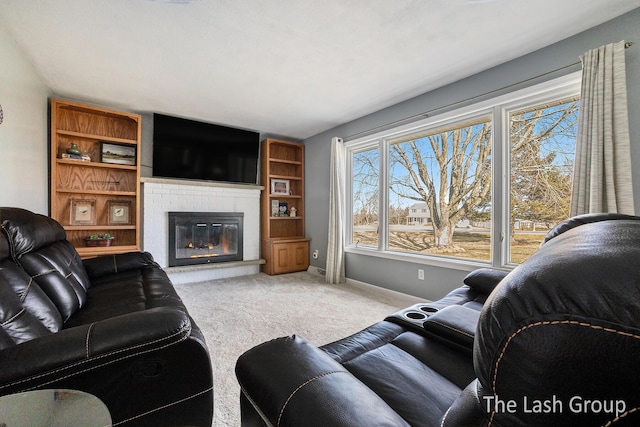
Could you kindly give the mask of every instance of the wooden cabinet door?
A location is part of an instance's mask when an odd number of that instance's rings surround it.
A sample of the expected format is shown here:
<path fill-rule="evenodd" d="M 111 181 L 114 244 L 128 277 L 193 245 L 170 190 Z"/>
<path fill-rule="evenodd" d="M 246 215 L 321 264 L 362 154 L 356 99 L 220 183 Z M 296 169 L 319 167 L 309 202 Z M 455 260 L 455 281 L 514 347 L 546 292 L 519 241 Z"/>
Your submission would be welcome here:
<path fill-rule="evenodd" d="M 302 241 L 300 242 L 276 243 L 272 245 L 272 260 L 273 264 L 272 273 L 277 274 L 306 270 L 309 264 L 308 257 L 308 241 Z"/>

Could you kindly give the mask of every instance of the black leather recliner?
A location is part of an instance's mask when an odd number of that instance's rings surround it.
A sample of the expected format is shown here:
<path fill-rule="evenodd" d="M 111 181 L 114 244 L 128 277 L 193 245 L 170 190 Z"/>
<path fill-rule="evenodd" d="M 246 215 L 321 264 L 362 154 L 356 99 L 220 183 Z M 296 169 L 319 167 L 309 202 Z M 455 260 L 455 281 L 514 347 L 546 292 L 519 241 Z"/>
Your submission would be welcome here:
<path fill-rule="evenodd" d="M 414 305 L 352 336 L 318 348 L 297 336 L 279 338 L 250 349 L 237 360 L 236 374 L 241 387 L 242 426 L 526 426 L 628 426 L 640 424 L 640 369 L 636 366 L 640 350 L 640 218 L 614 214 L 577 216 L 552 229 L 538 252 L 503 278 L 501 272 L 483 269 L 470 274 L 463 285 L 438 302 Z"/>
<path fill-rule="evenodd" d="M 191 318 L 166 274 L 148 253 L 136 252 L 81 260 L 61 225 L 50 218 L 17 208 L 0 208 L 0 396 L 35 389 L 74 389 L 90 393 L 101 399 L 109 410 L 114 424 L 159 426 L 189 425 L 210 427 L 213 415 L 212 373 L 209 355 L 202 333 Z"/>

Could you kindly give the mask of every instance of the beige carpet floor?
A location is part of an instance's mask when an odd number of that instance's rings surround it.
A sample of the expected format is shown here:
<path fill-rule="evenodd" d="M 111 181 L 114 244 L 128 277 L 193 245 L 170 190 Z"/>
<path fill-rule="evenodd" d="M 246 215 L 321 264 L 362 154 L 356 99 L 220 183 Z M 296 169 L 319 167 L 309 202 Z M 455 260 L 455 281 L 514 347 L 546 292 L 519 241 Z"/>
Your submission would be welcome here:
<path fill-rule="evenodd" d="M 234 371 L 236 359 L 245 351 L 258 344 L 277 337 L 295 334 L 303 337 L 317 345 L 322 345 L 339 339 L 356 332 L 382 319 L 393 312 L 421 301 L 416 298 L 360 284 L 329 285 L 324 282 L 325 277 L 307 272 L 282 275 L 270 276 L 263 274 L 195 283 L 176 285 L 177 290 L 195 321 L 204 333 L 210 352 L 214 375 L 214 414 L 213 427 L 240 427 L 239 390 Z"/>

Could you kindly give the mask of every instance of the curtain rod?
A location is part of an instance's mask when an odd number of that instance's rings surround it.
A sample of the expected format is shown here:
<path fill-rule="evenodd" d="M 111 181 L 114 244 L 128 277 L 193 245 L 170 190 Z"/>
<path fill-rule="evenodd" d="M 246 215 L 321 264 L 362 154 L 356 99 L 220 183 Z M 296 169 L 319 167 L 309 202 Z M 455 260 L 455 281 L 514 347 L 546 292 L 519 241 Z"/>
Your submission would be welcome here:
<path fill-rule="evenodd" d="M 401 119 L 364 131 L 353 134 L 343 138 L 344 141 L 348 141 L 366 135 L 375 133 L 402 124 L 409 123 L 415 120 L 429 117 L 434 113 L 476 100 L 476 99 L 488 96 L 537 79 L 581 64 L 579 60 L 578 62 L 573 63 L 548 72 L 490 91 L 479 95 L 474 96 L 439 107 L 411 116 Z M 625 42 L 624 48 L 627 49 L 634 45 L 634 42 Z"/>

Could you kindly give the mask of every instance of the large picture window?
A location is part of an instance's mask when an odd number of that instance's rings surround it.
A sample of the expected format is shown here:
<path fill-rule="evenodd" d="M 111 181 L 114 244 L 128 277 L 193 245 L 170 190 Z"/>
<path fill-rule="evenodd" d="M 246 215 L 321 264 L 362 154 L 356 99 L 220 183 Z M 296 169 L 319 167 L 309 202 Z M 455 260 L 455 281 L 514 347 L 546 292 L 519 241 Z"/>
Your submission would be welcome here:
<path fill-rule="evenodd" d="M 497 266 L 515 265 L 527 258 L 536 250 L 548 229 L 568 216 L 579 101 L 579 74 L 567 77 L 416 123 L 392 129 L 361 139 L 347 142 L 350 193 L 347 202 L 351 206 L 347 250 L 360 251 L 381 256 L 398 257 L 408 256 L 428 262 L 476 263 Z"/>

